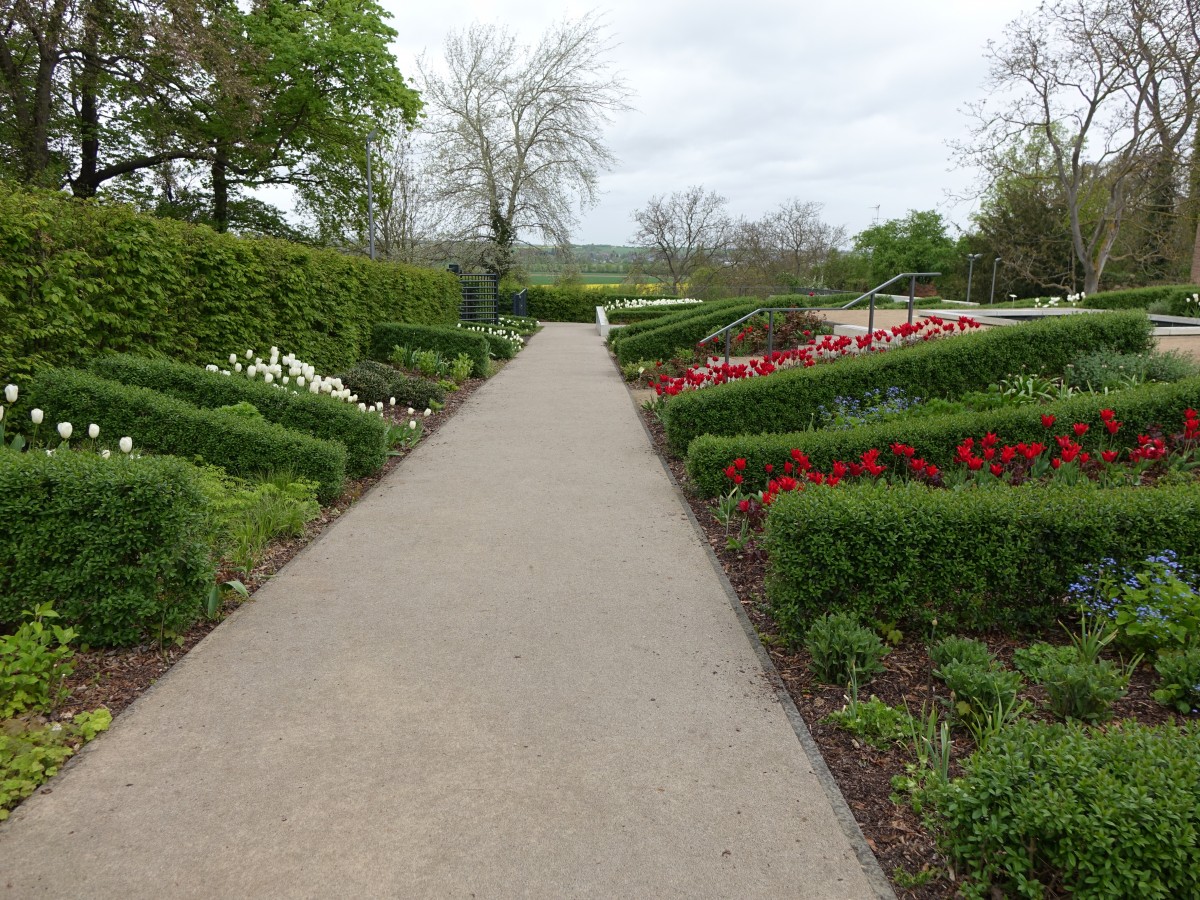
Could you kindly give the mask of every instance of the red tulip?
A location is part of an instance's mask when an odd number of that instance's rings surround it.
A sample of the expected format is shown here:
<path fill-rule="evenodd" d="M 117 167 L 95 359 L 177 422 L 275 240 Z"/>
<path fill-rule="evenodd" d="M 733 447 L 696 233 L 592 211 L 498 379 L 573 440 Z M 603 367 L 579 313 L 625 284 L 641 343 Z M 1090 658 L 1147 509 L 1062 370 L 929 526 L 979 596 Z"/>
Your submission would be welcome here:
<path fill-rule="evenodd" d="M 1003 466 L 999 464 L 993 463 L 990 467 L 990 471 L 992 475 L 998 478 L 1001 476 L 1004 470 Z"/>
<path fill-rule="evenodd" d="M 1119 451 L 1113 450 L 1101 451 L 1101 455 L 1106 463 L 1111 464 L 1115 462 L 1119 455 Z"/>
<path fill-rule="evenodd" d="M 743 471 L 746 466 L 746 462 L 745 458 L 738 458 L 734 460 L 734 465 L 738 471 Z"/>
<path fill-rule="evenodd" d="M 1077 437 L 1081 437 L 1085 435 L 1089 429 L 1088 425 L 1084 423 L 1076 423 L 1072 426 L 1074 432 Z"/>
<path fill-rule="evenodd" d="M 1053 415 L 1049 415 L 1043 414 L 1041 417 L 1041 421 L 1044 427 L 1051 428 L 1054 424 L 1057 418 Z"/>

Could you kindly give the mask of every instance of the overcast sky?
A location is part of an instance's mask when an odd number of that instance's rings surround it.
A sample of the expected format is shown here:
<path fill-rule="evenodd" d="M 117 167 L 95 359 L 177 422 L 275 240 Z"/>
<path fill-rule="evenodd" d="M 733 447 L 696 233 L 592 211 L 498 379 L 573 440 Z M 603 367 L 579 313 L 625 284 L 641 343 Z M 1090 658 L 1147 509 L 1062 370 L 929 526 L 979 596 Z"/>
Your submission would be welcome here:
<path fill-rule="evenodd" d="M 699 184 L 726 196 L 732 214 L 755 218 L 790 198 L 823 203 L 826 221 L 845 226 L 851 235 L 879 220 L 902 217 L 911 209 L 937 209 L 950 221 L 965 227 L 974 206 L 947 198 L 968 192 L 978 177 L 972 170 L 955 169 L 946 140 L 966 137 L 969 121 L 960 109 L 983 95 L 987 66 L 984 55 L 987 40 L 999 38 L 1006 22 L 1037 5 L 1035 0 L 852 0 L 845 2 L 743 0 L 739 2 L 620 0 L 555 5 L 553 14 L 529 0 L 443 0 L 421 4 L 382 0 L 399 35 L 394 47 L 402 73 L 415 82 L 417 57 L 424 51 L 439 61 L 447 31 L 478 21 L 506 25 L 531 44 L 555 19 L 601 10 L 618 45 L 610 58 L 634 91 L 631 111 L 619 115 L 607 135 L 619 164 L 601 178 L 601 203 L 581 215 L 574 242 L 625 244 L 635 231 L 630 214 L 652 197 Z"/>

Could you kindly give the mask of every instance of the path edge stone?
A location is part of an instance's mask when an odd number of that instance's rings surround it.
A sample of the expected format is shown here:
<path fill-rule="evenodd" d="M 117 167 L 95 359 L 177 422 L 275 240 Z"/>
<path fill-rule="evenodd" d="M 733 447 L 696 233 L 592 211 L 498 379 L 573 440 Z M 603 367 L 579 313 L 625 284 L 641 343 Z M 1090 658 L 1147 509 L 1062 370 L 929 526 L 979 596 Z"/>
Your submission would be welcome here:
<path fill-rule="evenodd" d="M 868 882 L 879 900 L 897 900 L 891 884 L 866 840 L 838 785 L 772 660 L 762 644 L 737 594 L 722 567 L 673 472 L 654 447 L 653 437 L 632 394 L 625 388 L 651 450 L 669 480 L 675 495 L 700 543 L 753 650 L 780 703 L 845 835 L 856 855 Z"/>

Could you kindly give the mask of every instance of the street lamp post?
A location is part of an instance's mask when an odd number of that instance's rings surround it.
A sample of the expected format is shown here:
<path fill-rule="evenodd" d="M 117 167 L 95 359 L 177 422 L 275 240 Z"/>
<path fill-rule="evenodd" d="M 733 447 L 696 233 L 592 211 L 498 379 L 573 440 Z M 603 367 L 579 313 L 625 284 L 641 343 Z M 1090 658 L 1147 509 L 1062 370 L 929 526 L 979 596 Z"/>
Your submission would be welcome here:
<path fill-rule="evenodd" d="M 373 192 L 371 172 L 371 144 L 378 134 L 378 130 L 374 128 L 366 135 L 366 172 L 368 204 L 369 252 L 369 259 L 375 260 L 375 229 L 373 213 Z"/>
<path fill-rule="evenodd" d="M 991 292 L 989 300 L 989 305 L 994 304 L 994 294 L 998 264 L 1003 260 L 997 256 L 994 260 L 991 287 Z"/>
<path fill-rule="evenodd" d="M 975 253 L 977 254 L 967 254 L 967 258 L 969 262 L 968 282 L 966 296 L 966 302 L 970 303 L 972 283 L 973 267 L 974 262 L 982 257 L 982 254 Z"/>

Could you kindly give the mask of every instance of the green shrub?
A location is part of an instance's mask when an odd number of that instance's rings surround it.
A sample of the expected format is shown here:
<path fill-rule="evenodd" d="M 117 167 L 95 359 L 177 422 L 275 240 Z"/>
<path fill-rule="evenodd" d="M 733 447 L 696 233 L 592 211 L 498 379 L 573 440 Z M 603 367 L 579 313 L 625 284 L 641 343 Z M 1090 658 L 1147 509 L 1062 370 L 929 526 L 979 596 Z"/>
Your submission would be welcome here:
<path fill-rule="evenodd" d="M 941 628 L 970 630 L 1050 626 L 1064 611 L 1064 599 L 1079 570 L 1098 559 L 1139 560 L 1167 545 L 1176 549 L 1182 564 L 1194 567 L 1200 560 L 1200 484 L 1114 489 L 1055 484 L 952 490 L 931 489 L 921 485 L 847 485 L 782 494 L 770 507 L 764 541 L 769 557 L 768 594 L 776 618 L 787 634 L 799 635 L 814 617 L 838 609 L 865 619 L 924 625 L 936 617 Z"/>
<path fill-rule="evenodd" d="M 913 718 L 905 708 L 891 707 L 874 695 L 866 701 L 853 701 L 843 709 L 829 714 L 824 720 L 865 740 L 873 746 L 882 750 L 900 743 L 905 743 L 911 738 L 915 725 Z"/>
<path fill-rule="evenodd" d="M 667 306 L 627 308 L 616 308 L 606 311 L 606 317 L 611 324 L 629 325 L 629 324 L 646 322 L 663 318 L 665 316 L 687 310 L 695 310 L 703 307 L 703 301 L 698 300 L 689 304 L 674 304 Z"/>
<path fill-rule="evenodd" d="M 1200 648 L 1192 648 L 1184 651 L 1159 655 L 1155 667 L 1161 678 L 1161 685 L 1153 694 L 1154 699 L 1160 703 L 1172 707 L 1181 714 L 1195 713 L 1200 706 Z"/>
<path fill-rule="evenodd" d="M 114 382 L 82 371 L 65 369 L 44 371 L 33 380 L 28 389 L 28 405 L 44 409 L 47 421 L 96 422 L 106 435 L 129 435 L 139 450 L 200 460 L 224 468 L 231 474 L 241 476 L 264 472 L 286 470 L 319 483 L 322 502 L 328 502 L 340 494 L 346 471 L 346 450 L 341 444 L 320 439 L 274 424 L 261 422 L 212 409 L 202 409 L 181 400 L 148 389 Z"/>
<path fill-rule="evenodd" d="M 1017 696 L 1023 685 L 1023 679 L 1019 673 L 1002 668 L 990 658 L 983 664 L 961 660 L 951 660 L 939 666 L 933 674 L 944 682 L 953 695 L 957 714 L 965 721 L 978 721 L 999 708 L 1010 709 L 1015 705 Z"/>
<path fill-rule="evenodd" d="M 862 684 L 884 669 L 880 661 L 887 651 L 876 633 L 857 622 L 853 616 L 837 613 L 817 617 L 808 630 L 803 643 L 811 656 L 810 666 L 815 677 L 824 683 L 845 685 L 850 682 L 852 674 Z"/>
<path fill-rule="evenodd" d="M 1148 309 L 1152 304 L 1161 307 L 1165 306 L 1169 314 L 1184 316 L 1188 315 L 1195 316 L 1200 315 L 1200 305 L 1187 303 L 1187 300 L 1200 291 L 1200 287 L 1193 285 L 1161 285 L 1148 287 L 1123 290 L 1099 292 L 1086 297 L 1081 305 L 1094 309 Z"/>
<path fill-rule="evenodd" d="M 991 888 L 1008 896 L 1039 898 L 1053 890 L 1054 895 L 1171 900 L 1194 895 L 1200 876 L 1200 728 L 1194 722 L 1181 728 L 1151 728 L 1129 722 L 1103 733 L 1080 725 L 1053 725 L 1019 722 L 994 737 L 987 748 L 964 761 L 964 775 L 950 782 L 931 778 L 920 795 L 927 821 L 943 849 L 969 881 L 961 887 L 968 898 L 992 897 Z"/>
<path fill-rule="evenodd" d="M 489 370 L 489 343 L 482 334 L 466 332 L 460 329 L 411 326 L 398 323 L 384 323 L 374 326 L 368 356 L 372 359 L 383 362 L 389 361 L 395 347 L 402 346 L 417 350 L 434 350 L 446 357 L 452 358 L 464 353 L 472 358 L 474 377 L 487 377 Z"/>
<path fill-rule="evenodd" d="M 1055 665 L 1072 663 L 1078 659 L 1078 653 L 1075 647 L 1070 645 L 1055 646 L 1039 641 L 1014 651 L 1013 662 L 1017 669 L 1033 681 L 1040 682 L 1048 669 Z"/>
<path fill-rule="evenodd" d="M 457 319 L 461 293 L 457 277 L 447 272 L 380 262 L 268 238 L 244 238 L 138 212 L 124 205 L 80 201 L 58 191 L 31 191 L 0 184 L 0 314 L 6 337 L 0 343 L 0 370 L 8 378 L 22 377 L 49 367 L 81 365 L 105 351 L 164 354 L 181 361 L 204 364 L 245 347 L 279 345 L 328 372 L 351 365 L 364 353 L 373 323 L 391 321 L 452 325 Z"/>
<path fill-rule="evenodd" d="M 613 345 L 618 361 L 622 363 L 643 359 L 664 359 L 683 349 L 695 351 L 698 342 L 716 330 L 761 307 L 762 301 L 752 298 L 737 304 L 723 305 L 700 314 L 678 319 L 674 316 L 660 318 L 658 327 L 639 333 L 622 335 Z M 724 352 L 723 342 L 720 349 L 712 349 L 713 356 Z"/>
<path fill-rule="evenodd" d="M 387 429 L 377 416 L 364 415 L 353 405 L 305 390 L 293 391 L 241 376 L 224 376 L 199 367 L 161 359 L 149 359 L 127 355 L 107 355 L 94 360 L 88 370 L 103 378 L 156 391 L 205 409 L 217 409 L 245 402 L 251 404 L 266 421 L 325 440 L 335 441 L 345 447 L 347 455 L 346 470 L 350 478 L 359 478 L 379 469 L 385 460 L 384 435 Z"/>
<path fill-rule="evenodd" d="M 1060 719 L 1071 719 L 1091 723 L 1105 721 L 1111 717 L 1111 705 L 1125 695 L 1129 681 L 1129 673 L 1109 660 L 1098 659 L 1091 662 L 1079 660 L 1049 662 L 1039 673 L 1039 681 L 1047 691 L 1051 711 Z"/>
<path fill-rule="evenodd" d="M 59 722 L 41 727 L 0 731 L 0 822 L 7 819 L 11 808 L 30 795 L 43 783 L 57 774 L 61 765 L 82 745 L 110 726 L 112 717 L 109 709 L 102 707 L 91 712 L 78 713 L 68 722 Z"/>
<path fill-rule="evenodd" d="M 604 295 L 578 287 L 532 285 L 527 288 L 528 306 L 528 316 L 544 322 L 596 322 L 595 307 L 603 305 Z"/>
<path fill-rule="evenodd" d="M 622 341 L 668 325 L 677 325 L 695 318 L 710 315 L 717 311 L 728 310 L 732 307 L 744 307 L 748 300 L 740 297 L 706 301 L 699 305 L 675 310 L 668 308 L 664 314 L 630 324 L 610 332 L 608 342 L 614 348 Z M 732 317 L 729 321 L 737 319 L 740 315 Z"/>
<path fill-rule="evenodd" d="M 489 354 L 492 359 L 505 360 L 514 358 L 522 346 L 518 331 L 505 326 L 476 323 L 460 322 L 458 328 L 469 333 L 478 334 L 484 337 L 488 343 L 489 349 Z"/>
<path fill-rule="evenodd" d="M 442 404 L 445 399 L 445 392 L 437 383 L 424 378 L 408 375 L 398 370 L 393 365 L 365 358 L 349 371 L 340 376 L 344 385 L 348 386 L 360 399 L 372 404 L 387 403 L 394 397 L 397 405 L 425 408 L 435 403 Z"/>
<path fill-rule="evenodd" d="M 942 667 L 954 662 L 983 667 L 988 667 L 995 661 L 986 644 L 979 640 L 957 636 L 951 636 L 940 641 L 929 649 L 930 657 L 935 666 Z"/>
<path fill-rule="evenodd" d="M 1081 356 L 1072 362 L 1065 373 L 1065 380 L 1070 385 L 1097 391 L 1117 389 L 1127 385 L 1133 380 L 1169 383 L 1197 375 L 1198 366 L 1192 358 L 1180 352 L 1153 352 L 1141 354 L 1128 354 L 1099 351 Z"/>
<path fill-rule="evenodd" d="M 75 651 L 68 645 L 76 637 L 75 630 L 53 623 L 59 616 L 49 601 L 26 612 L 15 633 L 0 635 L 0 723 L 25 712 L 49 712 L 70 694 L 63 683 L 74 671 L 71 661 Z"/>
<path fill-rule="evenodd" d="M 184 630 L 200 612 L 200 601 L 214 578 L 205 531 L 205 504 L 191 465 L 173 458 L 102 458 L 91 452 L 58 452 L 51 457 L 40 452 L 0 454 L 0 625 L 16 625 L 25 611 L 53 598 L 62 622 L 76 629 L 81 641 L 95 645 L 125 645 Z"/>
<path fill-rule="evenodd" d="M 780 469 L 794 447 L 805 452 L 816 469 L 828 471 L 834 460 L 852 461 L 874 446 L 890 457 L 890 443 L 899 442 L 915 446 L 917 455 L 943 468 L 951 465 L 955 448 L 966 436 L 978 439 L 988 432 L 995 432 L 1003 443 L 1040 441 L 1053 444 L 1049 436 L 1066 432 L 1075 421 L 1089 424 L 1090 430 L 1078 441 L 1093 455 L 1102 447 L 1128 448 L 1136 445 L 1137 436 L 1157 424 L 1170 433 L 1180 429 L 1186 408 L 1200 408 L 1200 377 L 1165 385 L 1147 385 L 1109 395 L 1079 395 L 1053 404 L 1010 407 L 982 412 L 911 418 L 904 416 L 847 430 L 825 430 L 776 435 L 702 436 L 692 441 L 687 454 L 687 470 L 698 492 L 711 497 L 728 489 L 722 471 L 733 458 L 747 458 L 747 472 L 762 472 L 765 463 Z M 1114 439 L 1101 426 L 1099 411 L 1110 408 L 1124 425 Z M 1052 430 L 1042 424 L 1042 415 L 1055 415 L 1056 423 Z M 668 408 L 686 395 L 671 399 Z"/>
<path fill-rule="evenodd" d="M 839 396 L 859 397 L 872 388 L 898 387 L 916 397 L 957 397 L 969 391 L 983 389 L 1001 373 L 1014 373 L 1026 368 L 1061 372 L 1071 360 L 1087 350 L 1105 348 L 1132 353 L 1149 350 L 1151 339 L 1149 320 L 1139 312 L 1117 312 L 1091 315 L 1073 315 L 940 339 L 878 354 L 865 354 L 807 368 L 799 368 L 684 393 L 671 399 L 664 411 L 665 429 L 672 449 L 683 455 L 692 439 L 703 434 L 725 435 L 794 432 L 804 430 L 816 419 L 820 405 L 828 406 Z"/>

